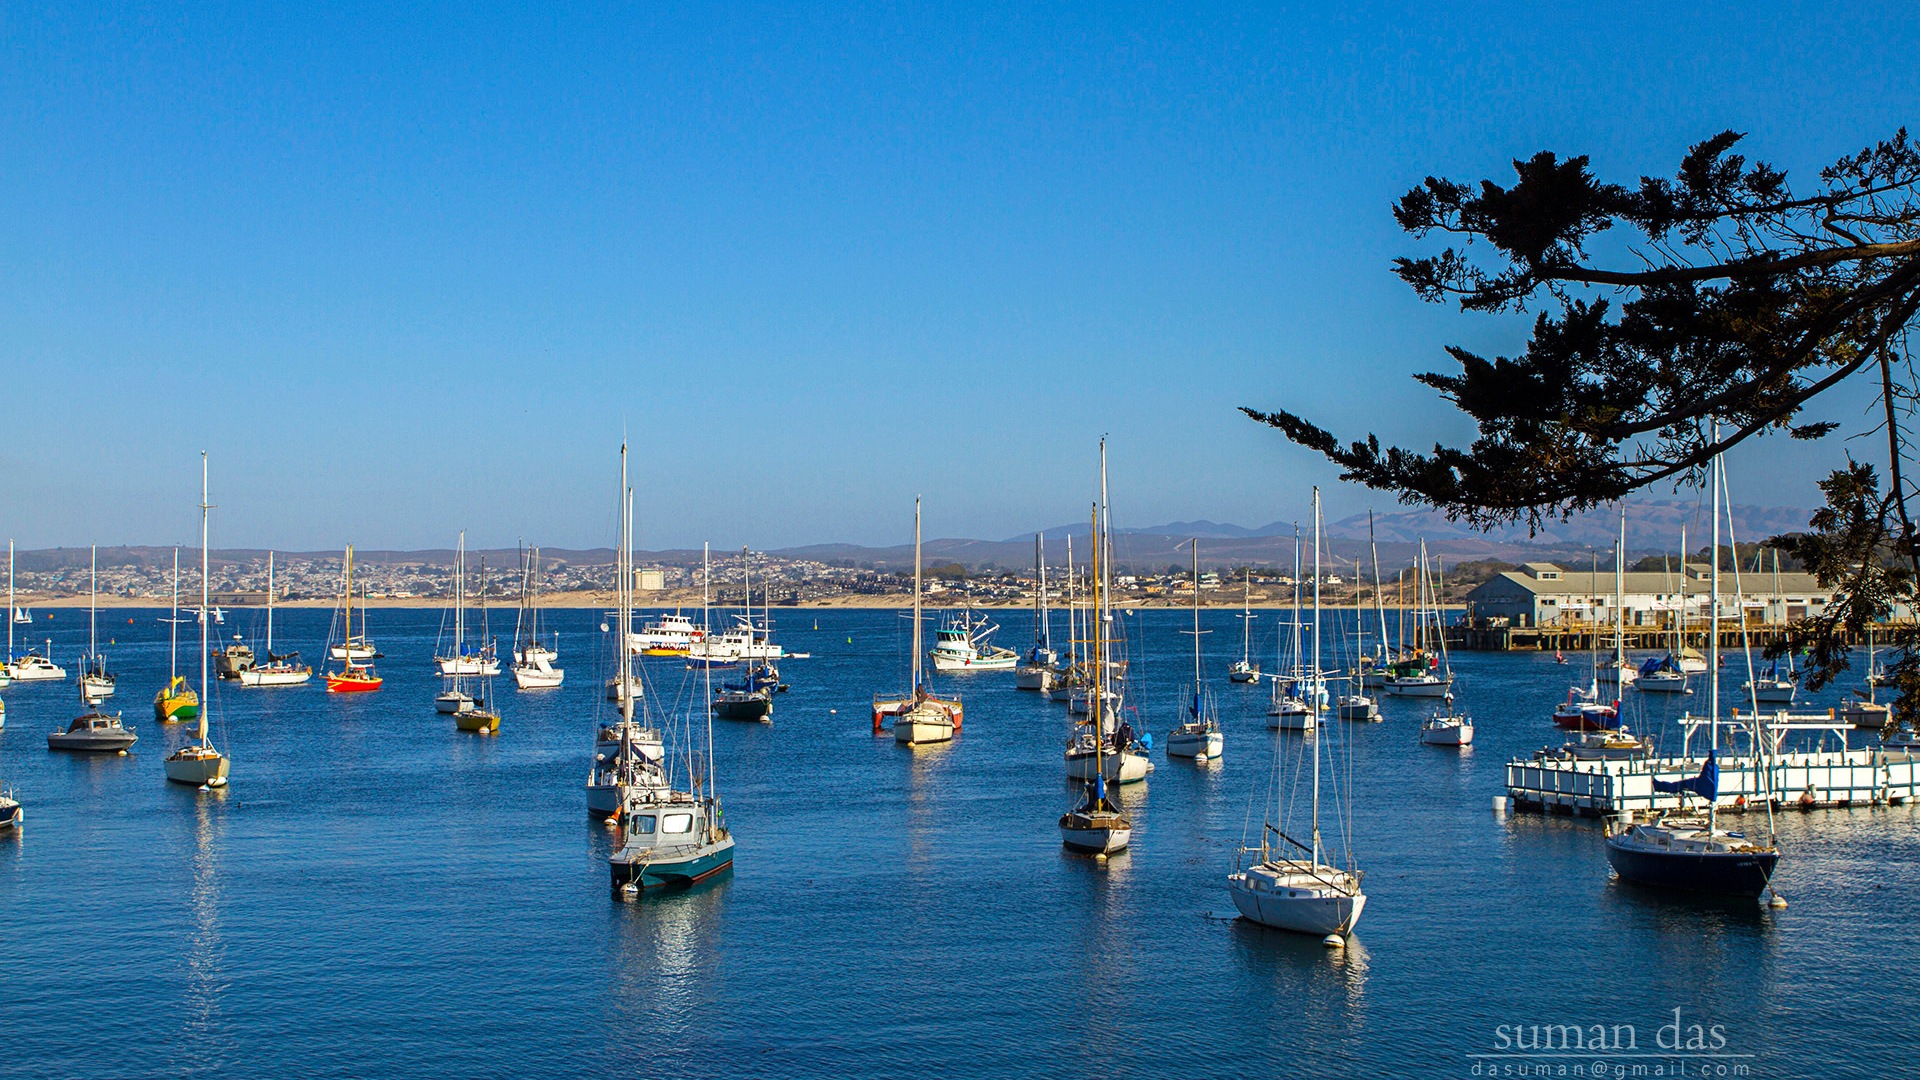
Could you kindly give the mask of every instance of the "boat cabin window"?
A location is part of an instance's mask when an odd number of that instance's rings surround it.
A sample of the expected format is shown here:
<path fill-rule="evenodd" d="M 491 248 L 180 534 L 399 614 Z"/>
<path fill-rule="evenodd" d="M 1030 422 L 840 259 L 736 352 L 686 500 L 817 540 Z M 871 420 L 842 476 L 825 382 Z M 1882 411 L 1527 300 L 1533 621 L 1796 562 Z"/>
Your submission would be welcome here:
<path fill-rule="evenodd" d="M 632 832 L 638 834 L 653 834 L 656 829 L 656 818 L 652 815 L 643 815 L 632 818 L 630 827 Z"/>
<path fill-rule="evenodd" d="M 693 815 L 688 812 L 663 815 L 662 831 L 669 833 L 686 833 L 692 830 Z"/>

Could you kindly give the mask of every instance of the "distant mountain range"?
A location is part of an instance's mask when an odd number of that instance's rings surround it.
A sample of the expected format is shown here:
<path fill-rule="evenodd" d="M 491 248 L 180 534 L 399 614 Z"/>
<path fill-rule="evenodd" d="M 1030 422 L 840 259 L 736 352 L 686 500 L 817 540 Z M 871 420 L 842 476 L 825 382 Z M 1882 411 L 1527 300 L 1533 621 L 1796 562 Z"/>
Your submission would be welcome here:
<path fill-rule="evenodd" d="M 1521 525 L 1481 534 L 1430 510 L 1406 510 L 1373 515 L 1382 568 L 1409 564 L 1421 539 L 1447 564 L 1480 559 L 1581 562 L 1591 550 L 1611 551 L 1620 521 L 1613 510 L 1547 523 L 1536 536 Z M 1275 522 L 1256 528 L 1199 520 L 1115 529 L 1115 562 L 1122 571 L 1159 570 L 1188 564 L 1188 543 L 1199 537 L 1201 564 L 1208 569 L 1243 565 L 1284 569 L 1292 564 L 1294 522 Z M 1678 551 L 1683 526 L 1692 552 L 1705 547 L 1711 525 L 1704 507 L 1678 500 L 1645 500 L 1627 506 L 1627 546 L 1630 557 Z M 1027 568 L 1034 562 L 1033 533 L 997 540 L 938 538 L 923 543 L 927 564 L 957 563 L 970 570 Z M 816 544 L 771 550 L 770 555 L 890 571 L 911 569 L 912 545 L 873 547 L 850 544 Z M 1733 511 L 1735 537 L 1745 544 L 1805 529 L 1809 510 L 1736 506 Z M 1359 513 L 1327 524 L 1325 559 L 1349 564 L 1368 557 L 1368 516 Z M 355 559 L 371 564 L 452 565 L 452 550 L 384 551 L 360 549 Z M 19 561 L 22 571 L 86 567 L 87 548 L 21 551 Z M 1044 529 L 1049 564 L 1062 565 L 1068 539 L 1075 541 L 1075 560 L 1084 563 L 1089 525 L 1082 523 Z M 171 547 L 101 548 L 101 565 L 170 565 Z M 611 548 L 577 550 L 544 548 L 543 556 L 585 566 L 612 561 Z M 636 553 L 640 562 L 697 567 L 702 553 L 694 548 Z M 482 558 L 504 572 L 517 567 L 517 551 L 468 551 L 470 561 Z M 265 558 L 265 550 L 222 550 L 213 556 L 219 564 Z M 338 559 L 339 552 L 281 552 L 281 558 Z M 726 565 L 736 555 L 715 553 L 716 567 Z"/>

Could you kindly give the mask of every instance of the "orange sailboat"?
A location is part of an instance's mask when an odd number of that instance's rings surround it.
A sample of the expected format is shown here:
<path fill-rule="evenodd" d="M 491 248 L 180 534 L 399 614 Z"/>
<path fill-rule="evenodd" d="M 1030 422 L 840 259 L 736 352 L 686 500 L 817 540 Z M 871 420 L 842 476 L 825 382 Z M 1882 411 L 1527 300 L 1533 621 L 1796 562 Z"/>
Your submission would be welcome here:
<path fill-rule="evenodd" d="M 357 662 L 353 659 L 353 650 L 348 649 L 340 672 L 326 672 L 326 689 L 330 693 L 376 692 L 381 686 L 384 679 L 374 671 L 371 661 Z M 343 633 L 346 640 L 353 641 L 351 607 L 353 550 L 350 544 L 345 551 L 345 586 L 343 596 L 344 612 Z M 361 636 L 365 637 L 365 605 L 363 604 Z"/>

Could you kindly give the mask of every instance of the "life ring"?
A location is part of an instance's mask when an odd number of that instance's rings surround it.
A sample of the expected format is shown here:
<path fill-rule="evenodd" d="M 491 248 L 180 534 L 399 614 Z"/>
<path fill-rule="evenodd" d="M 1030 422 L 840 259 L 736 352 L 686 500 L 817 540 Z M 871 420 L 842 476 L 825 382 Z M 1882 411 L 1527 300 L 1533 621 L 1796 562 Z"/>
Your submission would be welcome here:
<path fill-rule="evenodd" d="M 1737 795 L 1733 805 L 1737 808 L 1744 809 L 1748 802 L 1743 794 L 1741 795 Z"/>

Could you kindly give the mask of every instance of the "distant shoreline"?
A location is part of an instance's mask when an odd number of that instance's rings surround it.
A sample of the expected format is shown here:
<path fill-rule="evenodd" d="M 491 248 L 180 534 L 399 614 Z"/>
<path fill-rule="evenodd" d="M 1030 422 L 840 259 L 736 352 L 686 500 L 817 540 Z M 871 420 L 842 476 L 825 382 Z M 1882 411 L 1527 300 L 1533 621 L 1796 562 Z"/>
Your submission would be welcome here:
<path fill-rule="evenodd" d="M 875 595 L 847 595 L 793 604 L 774 603 L 772 610 L 903 609 L 912 607 L 911 593 Z M 542 610 L 610 610 L 617 604 L 613 592 L 564 592 L 541 597 Z M 89 607 L 86 596 L 40 597 L 21 592 L 16 599 L 17 606 L 67 611 Z M 400 598 L 371 597 L 364 604 L 371 609 L 438 610 L 448 607 L 448 601 L 414 597 Z M 936 596 L 922 599 L 927 609 L 958 609 L 968 607 L 993 612 L 1032 611 L 1032 602 L 951 604 Z M 170 605 L 164 599 L 115 596 L 100 596 L 97 606 L 102 610 L 165 609 Z M 1191 610 L 1191 600 L 1154 597 L 1146 600 L 1122 599 L 1114 606 L 1132 609 Z M 691 603 L 676 597 L 635 603 L 635 611 L 679 610 L 696 612 L 700 606 L 697 595 Z M 301 599 L 275 603 L 278 609 L 336 609 L 338 599 Z M 1201 606 L 1208 610 L 1236 610 L 1243 606 L 1238 598 L 1204 599 Z M 1256 613 L 1291 610 L 1291 602 L 1268 601 L 1256 601 L 1247 606 Z M 491 610 L 510 612 L 518 608 L 517 601 L 495 601 L 489 603 Z M 264 605 L 216 605 L 229 613 L 264 609 Z M 1323 604 L 1323 615 L 1353 608 L 1350 597 L 1344 604 Z M 1389 603 L 1385 605 L 1388 611 L 1412 610 L 1414 606 Z M 738 610 L 737 606 L 714 605 L 715 611 Z M 1063 611 L 1066 604 L 1056 601 L 1052 610 Z M 1457 602 L 1442 605 L 1451 610 L 1464 606 Z M 183 611 L 198 606 L 182 603 Z"/>

